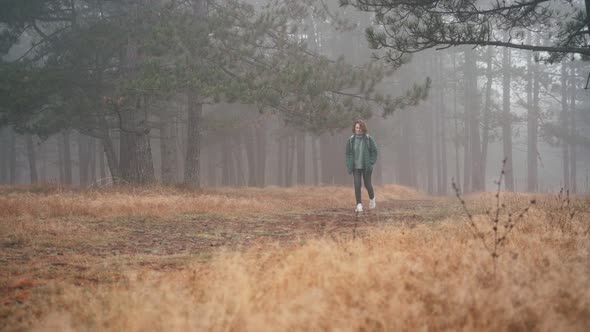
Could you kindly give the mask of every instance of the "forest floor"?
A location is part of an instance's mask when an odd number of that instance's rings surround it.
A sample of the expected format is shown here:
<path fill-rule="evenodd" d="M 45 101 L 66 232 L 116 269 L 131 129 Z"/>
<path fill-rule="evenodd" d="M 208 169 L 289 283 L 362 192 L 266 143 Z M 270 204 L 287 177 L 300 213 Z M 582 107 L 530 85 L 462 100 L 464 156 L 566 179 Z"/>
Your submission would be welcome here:
<path fill-rule="evenodd" d="M 247 312 L 238 311 L 226 298 L 213 300 L 206 294 L 207 286 L 200 285 L 211 277 L 193 277 L 188 288 L 201 295 L 194 295 L 189 306 L 219 306 L 227 319 L 210 318 L 198 320 L 180 319 L 176 310 L 155 311 L 163 317 L 155 323 L 149 317 L 154 309 L 138 306 L 139 314 L 113 318 L 103 313 L 120 307 L 125 301 L 111 295 L 116 292 L 135 292 L 134 280 L 143 287 L 159 289 L 162 284 L 171 285 L 169 278 L 184 280 L 186 273 L 232 271 L 234 262 L 217 271 L 216 264 L 239 259 L 249 275 L 271 271 L 273 267 L 257 269 L 261 252 L 282 256 L 327 245 L 338 252 L 344 247 L 377 243 L 390 236 L 415 238 L 418 257 L 431 248 L 421 239 L 442 236 L 443 247 L 462 245 L 473 248 L 477 261 L 468 272 L 478 274 L 490 267 L 489 253 L 482 252 L 485 245 L 470 233 L 467 218 L 459 201 L 451 197 L 431 198 L 403 187 L 391 186 L 377 188 L 378 208 L 355 216 L 352 188 L 316 187 L 252 189 L 228 188 L 192 192 L 185 189 L 165 188 L 121 188 L 80 191 L 42 187 L 0 187 L 0 330 L 40 330 L 54 328 L 80 330 L 142 330 L 149 326 L 156 330 L 187 329 L 272 330 L 275 325 L 252 318 L 259 314 L 257 295 L 245 295 Z M 560 233 L 548 241 L 575 259 L 573 263 L 562 268 L 577 271 L 573 284 L 587 284 L 590 279 L 590 264 L 581 262 L 590 254 L 587 222 L 566 220 L 575 203 L 564 209 L 564 200 L 546 196 L 544 209 L 552 209 L 551 215 L 543 214 L 544 219 L 563 224 L 543 229 Z M 590 314 L 590 301 L 576 298 L 569 305 L 576 309 L 555 325 L 549 325 L 533 312 L 533 322 L 509 322 L 518 328 L 541 327 L 590 327 L 590 317 L 580 320 L 586 314 Z M 416 322 L 380 320 L 376 323 L 361 315 L 352 326 L 342 325 L 348 329 L 382 329 L 416 327 Z M 338 329 L 340 323 L 321 323 L 323 318 L 306 323 L 305 316 L 285 319 L 278 325 L 286 329 Z M 494 205 L 493 194 L 481 194 L 470 199 L 470 207 L 475 215 L 484 215 L 486 210 Z M 514 214 L 529 205 L 530 195 L 514 195 L 505 197 Z M 494 323 L 479 325 L 470 319 L 441 325 L 456 328 L 498 328 Z M 585 198 L 575 200 L 577 218 L 589 215 L 590 209 Z M 443 235 L 449 231 L 432 232 L 441 224 L 454 229 L 451 237 Z M 221 277 L 213 278 L 226 288 L 237 276 L 225 280 Z M 80 312 L 75 306 L 90 302 L 93 308 Z M 322 289 L 322 282 L 315 280 L 310 287 Z M 264 288 L 258 296 L 269 296 L 269 288 Z M 325 305 L 322 300 L 310 300 L 312 305 Z M 475 283 L 489 283 L 489 270 L 486 277 Z M 271 310 L 286 310 L 279 303 Z M 558 276 L 553 282 L 563 283 L 563 276 Z M 518 250 L 512 248 L 511 257 L 518 256 Z M 552 257 L 558 252 L 549 250 L 547 257 Z M 379 250 L 388 250 L 388 244 L 382 244 Z M 456 243 L 448 239 L 460 234 Z M 254 284 L 264 278 L 251 277 Z M 248 284 L 244 289 L 254 289 L 258 286 Z M 335 273 L 328 268 L 324 276 Z M 161 295 L 171 293 L 167 287 Z M 405 252 L 398 246 L 393 251 Z"/>

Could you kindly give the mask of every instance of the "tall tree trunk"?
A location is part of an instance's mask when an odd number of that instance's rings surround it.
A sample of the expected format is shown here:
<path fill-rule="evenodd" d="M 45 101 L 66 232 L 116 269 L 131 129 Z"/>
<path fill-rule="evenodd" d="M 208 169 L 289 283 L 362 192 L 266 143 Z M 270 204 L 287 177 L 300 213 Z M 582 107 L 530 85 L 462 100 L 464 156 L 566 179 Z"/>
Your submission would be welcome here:
<path fill-rule="evenodd" d="M 71 161 L 70 142 L 70 131 L 71 130 L 67 129 L 62 132 L 63 156 L 64 176 L 63 181 L 65 184 L 70 185 L 72 184 L 72 165 Z"/>
<path fill-rule="evenodd" d="M 33 141 L 33 136 L 30 134 L 26 134 L 25 137 L 26 138 L 27 154 L 29 167 L 30 179 L 30 183 L 33 184 L 38 182 L 38 177 L 36 165 L 36 159 L 34 146 Z"/>
<path fill-rule="evenodd" d="M 200 185 L 200 159 L 201 139 L 200 130 L 202 119 L 202 104 L 198 99 L 195 92 L 188 92 L 189 108 L 188 106 L 187 139 L 187 144 L 186 142 L 187 149 L 185 161 L 185 175 L 184 182 L 187 184 L 198 188 Z"/>
<path fill-rule="evenodd" d="M 160 115 L 159 131 L 160 133 L 160 146 L 161 172 L 160 174 L 162 183 L 167 184 L 171 184 L 176 182 L 176 160 L 175 137 L 173 127 L 173 121 L 170 121 L 170 113 L 162 111 Z"/>
<path fill-rule="evenodd" d="M 482 158 L 481 157 L 481 142 L 479 126 L 480 126 L 480 116 L 477 87 L 477 79 L 476 60 L 474 52 L 472 49 L 468 49 L 465 53 L 465 65 L 466 103 L 469 121 L 469 130 L 470 154 L 471 182 L 473 191 L 480 191 L 484 190 L 483 184 L 484 182 L 484 178 L 483 174 L 480 174 Z"/>
<path fill-rule="evenodd" d="M 59 133 L 59 134 L 55 136 L 55 141 L 57 148 L 58 153 L 58 157 L 57 164 L 59 172 L 59 179 L 60 183 L 65 183 L 64 165 L 63 140 L 62 133 Z"/>
<path fill-rule="evenodd" d="M 244 141 L 246 149 L 246 158 L 248 169 L 248 186 L 257 186 L 256 157 L 256 151 L 255 142 L 256 130 L 254 126 L 245 132 L 244 137 Z"/>
<path fill-rule="evenodd" d="M 99 181 L 104 181 L 104 180 L 107 176 L 107 174 L 105 164 L 105 148 L 103 147 L 102 138 L 98 143 L 96 149 L 96 153 L 98 161 L 99 167 Z"/>
<path fill-rule="evenodd" d="M 244 186 L 245 184 L 244 167 L 243 163 L 242 144 L 242 139 L 243 133 L 239 132 L 234 138 L 233 150 L 234 154 L 234 164 L 236 168 L 236 186 Z"/>
<path fill-rule="evenodd" d="M 295 135 L 289 134 L 286 138 L 286 148 L 287 152 L 286 161 L 286 173 L 285 177 L 286 183 L 284 184 L 288 187 L 293 186 L 294 182 L 294 168 L 295 146 Z"/>
<path fill-rule="evenodd" d="M 120 151 L 120 165 L 121 177 L 126 181 L 133 184 L 145 184 L 155 182 L 155 178 L 149 133 L 150 129 L 148 123 L 147 104 L 146 100 L 150 97 L 142 93 L 141 95 L 128 97 L 125 103 L 126 109 L 121 112 L 121 120 L 119 124 L 121 130 Z M 127 43 L 121 58 L 122 66 L 125 70 L 126 77 L 132 79 L 137 77 L 138 69 L 143 60 L 142 55 L 139 50 L 140 46 L 134 34 L 130 34 L 127 38 Z M 139 3 L 132 4 L 130 18 L 139 23 Z"/>
<path fill-rule="evenodd" d="M 425 127 L 425 137 L 426 135 L 425 143 L 426 145 L 424 149 L 426 153 L 426 169 L 427 191 L 431 195 L 435 193 L 434 185 L 435 187 L 435 158 L 434 154 L 436 153 L 435 144 L 435 139 L 437 139 L 435 131 L 436 129 L 435 119 L 437 111 L 433 102 L 429 102 L 424 104 L 427 109 L 424 113 L 425 118 L 423 119 Z M 434 56 L 431 56 L 428 62 L 428 70 L 435 73 L 436 68 Z"/>
<path fill-rule="evenodd" d="M 305 170 L 306 162 L 305 154 L 306 152 L 305 145 L 306 141 L 305 134 L 306 133 L 300 132 L 296 134 L 296 149 L 297 171 L 297 185 L 304 185 L 306 182 L 306 168 Z"/>
<path fill-rule="evenodd" d="M 97 139 L 93 137 L 89 137 L 88 145 L 89 157 L 89 182 L 91 183 L 95 183 L 96 181 L 96 143 Z"/>
<path fill-rule="evenodd" d="M 350 182 L 350 177 L 347 173 L 345 165 L 345 158 L 344 147 L 346 140 L 349 136 L 342 133 L 337 133 L 339 134 L 331 136 L 332 143 L 332 147 L 331 151 L 332 155 L 331 159 L 332 163 L 331 169 L 332 169 L 334 173 L 335 183 L 341 185 L 348 185 Z"/>
<path fill-rule="evenodd" d="M 468 108 L 470 122 L 469 125 L 469 136 L 471 152 L 471 184 L 474 191 L 484 191 L 484 175 L 480 173 L 481 169 L 481 140 L 479 127 L 480 125 L 480 108 L 477 83 L 477 73 L 476 58 L 473 50 L 469 49 L 467 57 L 466 66 L 469 74 L 464 82 L 467 84 L 468 98 L 467 97 L 469 107 Z"/>
<path fill-rule="evenodd" d="M 222 146 L 222 185 L 224 186 L 233 185 L 233 167 L 231 161 L 231 151 L 229 139 L 228 135 L 224 135 Z"/>
<path fill-rule="evenodd" d="M 187 135 L 187 150 L 185 162 L 185 177 L 184 182 L 189 185 L 196 187 L 200 187 L 200 155 L 201 141 L 200 128 L 202 120 L 202 102 L 195 87 L 187 89 L 188 110 Z M 193 19 L 202 21 L 208 17 L 208 4 L 207 0 L 192 0 Z"/>
<path fill-rule="evenodd" d="M 577 162 L 576 143 L 576 100 L 577 96 L 576 85 L 576 69 L 573 61 L 570 65 L 571 72 L 570 85 L 570 107 L 569 114 L 570 126 L 568 136 L 570 139 L 570 174 L 571 192 L 576 194 L 577 190 L 577 183 L 576 179 L 577 175 L 577 170 L 576 166 Z"/>
<path fill-rule="evenodd" d="M 331 136 L 328 134 L 324 134 L 320 136 L 320 143 L 321 175 L 322 181 L 321 179 L 322 184 L 329 185 L 333 185 L 333 173 L 329 166 L 331 166 L 330 159 L 331 155 L 330 146 L 330 140 Z"/>
<path fill-rule="evenodd" d="M 491 95 L 493 80 L 493 69 L 492 60 L 494 56 L 493 47 L 489 46 L 487 47 L 486 58 L 487 65 L 486 74 L 486 85 L 484 107 L 484 111 L 482 129 L 482 140 L 481 161 L 479 173 L 485 179 L 487 171 L 487 159 L 488 145 L 490 133 L 491 109 L 491 102 L 492 97 Z M 485 181 L 482 181 L 482 190 L 486 191 L 485 190 Z"/>
<path fill-rule="evenodd" d="M 372 183 L 376 185 L 382 185 L 383 183 L 383 164 L 382 160 L 379 160 L 375 165 L 373 170 L 372 177 Z M 347 180 L 350 180 L 350 177 L 347 177 Z M 383 157 L 383 156 L 384 155 L 380 156 Z M 341 167 L 344 168 L 344 166 Z"/>
<path fill-rule="evenodd" d="M 279 186 L 284 186 L 286 182 L 285 180 L 286 168 L 286 164 L 287 150 L 286 137 L 279 137 L 278 142 L 278 148 L 277 157 L 278 155 L 277 184 Z"/>
<path fill-rule="evenodd" d="M 527 157 L 527 191 L 534 192 L 538 190 L 538 168 L 537 164 L 538 150 L 537 146 L 538 136 L 539 108 L 539 98 L 540 74 L 539 65 L 536 63 L 533 64 L 532 57 L 532 52 L 528 52 L 527 61 L 527 66 L 528 70 L 527 77 Z"/>
<path fill-rule="evenodd" d="M 80 186 L 87 186 L 89 183 L 89 177 L 90 155 L 90 147 L 89 138 L 81 133 L 78 132 L 78 156 L 79 180 Z"/>
<path fill-rule="evenodd" d="M 560 139 L 562 142 L 562 150 L 563 172 L 563 185 L 567 190 L 571 189 L 570 182 L 570 166 L 569 147 L 569 143 L 567 137 L 569 124 L 568 109 L 568 103 L 567 86 L 568 80 L 567 65 L 564 63 L 562 63 L 561 68 L 561 91 L 562 95 L 561 104 L 562 108 L 561 115 L 561 122 Z"/>
<path fill-rule="evenodd" d="M 16 146 L 17 144 L 17 136 L 14 130 L 10 130 L 9 135 L 9 144 L 8 148 L 9 152 L 9 165 L 10 175 L 9 184 L 17 184 L 19 176 L 17 166 L 18 158 Z"/>
<path fill-rule="evenodd" d="M 511 107 L 511 86 L 510 88 L 511 80 L 511 73 L 512 69 L 511 62 L 511 52 L 509 48 L 504 48 L 503 53 L 503 101 L 501 122 L 502 126 L 503 154 L 506 159 L 505 170 L 505 188 L 509 191 L 514 191 L 513 161 L 512 144 L 512 128 L 511 124 L 512 120 Z"/>
<path fill-rule="evenodd" d="M 453 140 L 454 145 L 455 149 L 455 183 L 457 186 L 457 188 L 461 188 L 461 183 L 460 160 L 460 134 L 458 120 L 459 122 L 458 106 L 457 98 L 458 92 L 458 84 L 456 62 L 456 54 L 454 51 L 452 54 L 453 70 L 453 102 L 454 122 L 455 136 Z"/>
<path fill-rule="evenodd" d="M 47 174 L 47 163 L 47 144 L 43 143 L 40 147 L 38 155 L 41 161 L 40 174 L 40 181 L 43 182 L 47 182 L 48 179 Z"/>
<path fill-rule="evenodd" d="M 9 146 L 8 144 L 9 140 L 8 135 L 9 135 L 7 126 L 0 128 L 0 156 L 3 156 L 0 159 L 0 184 L 4 184 L 8 183 L 9 159 L 10 159 L 9 150 Z"/>
<path fill-rule="evenodd" d="M 434 151 L 433 146 L 434 144 L 433 121 L 435 111 L 433 110 L 434 106 L 433 103 L 429 103 L 425 106 L 429 111 L 424 112 L 424 116 L 423 123 L 425 131 L 425 143 L 426 163 L 425 167 L 427 184 L 427 192 L 432 195 L 434 192 Z"/>
<path fill-rule="evenodd" d="M 108 166 L 110 175 L 114 181 L 118 181 L 122 179 L 120 164 L 115 147 L 110 135 L 110 131 L 105 118 L 101 116 L 100 120 L 100 128 L 102 135 L 101 140 L 101 144 L 104 151 L 104 156 L 101 152 L 101 161 L 105 156 Z M 121 133 L 120 141 L 122 141 L 124 137 L 123 133 Z M 104 175 L 101 179 L 105 179 Z M 120 158 L 126 160 L 126 158 Z"/>
<path fill-rule="evenodd" d="M 217 186 L 217 157 L 219 148 L 213 144 L 208 144 L 206 147 L 206 154 L 208 157 L 206 161 L 207 169 L 207 181 L 206 183 L 210 186 Z"/>
<path fill-rule="evenodd" d="M 147 120 L 147 114 L 143 97 L 139 97 L 135 104 L 135 108 L 122 116 L 123 121 L 122 123 L 121 142 L 125 143 L 121 145 L 120 156 L 121 164 L 126 167 L 121 167 L 121 175 L 124 180 L 130 183 L 137 184 L 145 184 L 155 182 L 155 176 L 152 157 L 149 130 L 146 126 Z"/>
<path fill-rule="evenodd" d="M 188 114 L 188 112 L 182 108 L 177 113 L 174 120 L 174 129 L 176 133 L 175 146 L 177 166 L 176 173 L 176 177 L 178 181 L 184 178 L 185 170 L 185 163 L 187 147 L 187 143 L 186 139 L 188 135 L 186 123 L 187 120 L 182 116 L 180 115 L 180 111 L 183 114 Z M 213 155 L 210 156 L 213 158 Z M 214 182 L 216 183 L 216 179 Z M 188 101 L 187 104 L 188 107 Z"/>
<path fill-rule="evenodd" d="M 313 136 L 311 140 L 312 156 L 312 164 L 313 178 L 313 182 L 316 186 L 320 184 L 320 169 L 318 163 L 319 165 L 318 146 L 319 142 L 318 141 L 319 139 L 315 136 Z"/>
<path fill-rule="evenodd" d="M 256 185 L 259 187 L 264 187 L 265 185 L 266 170 L 267 148 L 267 127 L 265 119 L 261 119 L 257 125 L 257 129 L 255 134 L 256 140 L 256 149 L 257 153 L 256 164 Z"/>
<path fill-rule="evenodd" d="M 424 148 L 423 148 L 426 154 L 426 163 L 425 167 L 426 175 L 426 190 L 430 195 L 434 194 L 434 142 L 435 138 L 434 131 L 434 113 L 436 112 L 434 109 L 434 105 L 432 102 L 428 102 L 423 106 L 426 108 L 424 113 L 422 121 L 424 127 L 425 139 L 424 144 L 425 144 Z"/>
<path fill-rule="evenodd" d="M 443 88 L 443 81 L 440 72 L 440 65 L 439 60 L 440 56 L 438 53 L 434 55 L 434 66 L 433 70 L 434 74 L 434 79 L 436 83 L 436 89 L 433 90 L 433 98 L 435 106 L 433 115 L 434 117 L 434 138 L 433 145 L 435 153 L 434 157 L 436 185 L 435 194 L 440 195 L 442 188 L 442 148 L 443 144 L 441 144 L 441 114 L 444 106 L 440 102 L 441 91 Z"/>
<path fill-rule="evenodd" d="M 403 112 L 402 118 L 401 135 L 401 142 L 400 169 L 400 184 L 417 188 L 417 176 L 414 147 L 415 143 L 414 116 L 414 112 Z"/>
<path fill-rule="evenodd" d="M 444 94 L 445 84 L 444 86 L 443 71 L 443 62 L 442 55 L 439 54 L 438 59 L 438 75 L 441 85 L 439 89 L 439 104 L 441 108 L 439 124 L 440 128 L 440 141 L 439 139 L 440 147 L 440 172 L 439 176 L 440 180 L 439 191 L 439 195 L 447 195 L 448 179 L 448 172 L 447 149 L 446 114 L 446 110 Z"/>

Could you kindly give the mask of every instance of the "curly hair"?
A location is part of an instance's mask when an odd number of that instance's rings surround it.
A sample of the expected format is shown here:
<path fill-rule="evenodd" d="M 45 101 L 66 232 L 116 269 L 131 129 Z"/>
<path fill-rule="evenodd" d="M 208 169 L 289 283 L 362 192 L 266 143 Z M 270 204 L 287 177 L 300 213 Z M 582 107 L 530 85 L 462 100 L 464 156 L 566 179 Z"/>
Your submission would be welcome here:
<path fill-rule="evenodd" d="M 352 128 L 352 132 L 355 133 L 355 130 L 356 124 L 359 124 L 361 129 L 363 133 L 367 134 L 369 132 L 368 128 L 366 124 L 363 120 L 356 120 L 353 125 Z"/>

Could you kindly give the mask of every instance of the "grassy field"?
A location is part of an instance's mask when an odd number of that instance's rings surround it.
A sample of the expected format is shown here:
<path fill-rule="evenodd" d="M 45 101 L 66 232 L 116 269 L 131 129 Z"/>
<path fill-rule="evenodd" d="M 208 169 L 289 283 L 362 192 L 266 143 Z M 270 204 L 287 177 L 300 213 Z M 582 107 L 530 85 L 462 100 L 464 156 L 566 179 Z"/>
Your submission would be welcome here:
<path fill-rule="evenodd" d="M 0 331 L 185 331 L 190 330 L 265 331 L 328 330 L 351 331 L 431 330 L 590 331 L 590 200 L 586 197 L 570 197 L 542 194 L 501 194 L 500 216 L 494 224 L 497 201 L 493 192 L 466 196 L 464 206 L 454 197 L 432 198 L 400 186 L 376 187 L 378 208 L 357 218 L 352 212 L 354 205 L 352 188 L 335 187 L 255 188 L 228 188 L 193 191 L 181 188 L 153 187 L 76 190 L 50 186 L 0 188 Z M 503 246 L 494 251 L 494 240 L 510 229 Z"/>

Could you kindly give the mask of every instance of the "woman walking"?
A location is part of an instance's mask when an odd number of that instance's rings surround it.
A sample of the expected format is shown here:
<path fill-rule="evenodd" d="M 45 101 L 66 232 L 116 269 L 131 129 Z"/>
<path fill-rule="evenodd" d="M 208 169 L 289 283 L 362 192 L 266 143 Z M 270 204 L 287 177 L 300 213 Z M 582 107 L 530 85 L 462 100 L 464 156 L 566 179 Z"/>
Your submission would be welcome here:
<path fill-rule="evenodd" d="M 378 152 L 376 144 L 373 138 L 368 133 L 368 129 L 366 123 L 361 120 L 355 120 L 353 127 L 353 134 L 348 140 L 346 146 L 346 166 L 349 174 L 353 174 L 356 200 L 356 207 L 355 212 L 363 212 L 363 207 L 361 197 L 361 178 L 369 195 L 369 208 L 373 210 L 376 206 L 374 191 L 371 180 L 373 166 L 377 160 Z"/>

